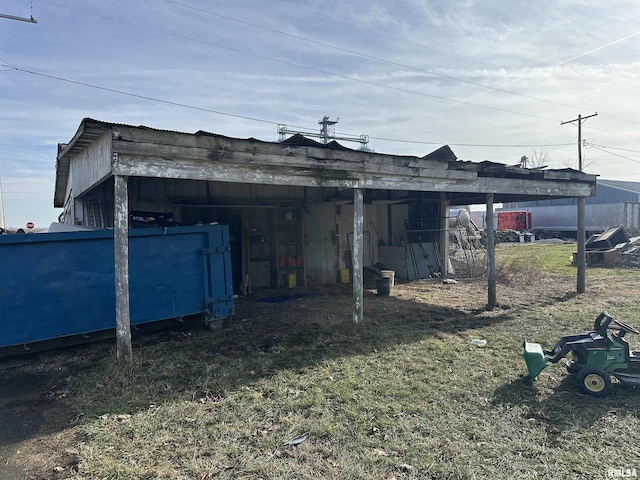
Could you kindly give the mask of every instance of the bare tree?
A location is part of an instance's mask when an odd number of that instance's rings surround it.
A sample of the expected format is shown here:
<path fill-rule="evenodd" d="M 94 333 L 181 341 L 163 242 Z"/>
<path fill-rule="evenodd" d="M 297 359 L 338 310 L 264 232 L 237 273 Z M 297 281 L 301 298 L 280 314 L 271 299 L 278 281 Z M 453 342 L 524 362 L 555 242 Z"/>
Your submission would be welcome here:
<path fill-rule="evenodd" d="M 598 165 L 598 159 L 591 159 L 587 157 L 585 150 L 584 149 L 582 155 L 583 171 L 590 170 Z M 566 168 L 578 169 L 578 162 L 577 158 L 564 157 L 560 159 L 560 164 Z"/>
<path fill-rule="evenodd" d="M 540 168 L 546 166 L 550 163 L 549 152 L 541 148 L 540 150 L 533 149 L 531 156 L 528 158 L 527 165 L 528 168 Z"/>

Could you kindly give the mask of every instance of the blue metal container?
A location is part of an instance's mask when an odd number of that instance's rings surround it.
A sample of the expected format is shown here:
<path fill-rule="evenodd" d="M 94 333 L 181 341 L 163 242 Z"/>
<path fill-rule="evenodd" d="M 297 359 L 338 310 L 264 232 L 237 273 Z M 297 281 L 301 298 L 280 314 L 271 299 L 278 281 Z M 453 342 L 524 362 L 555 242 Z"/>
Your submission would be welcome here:
<path fill-rule="evenodd" d="M 115 295 L 113 230 L 0 236 L 0 348 L 62 337 L 90 333 L 115 328 Z M 135 325 L 205 312 L 206 322 L 233 314 L 233 299 L 228 227 L 224 224 L 207 226 L 131 229 L 129 233 L 130 324 Z"/>

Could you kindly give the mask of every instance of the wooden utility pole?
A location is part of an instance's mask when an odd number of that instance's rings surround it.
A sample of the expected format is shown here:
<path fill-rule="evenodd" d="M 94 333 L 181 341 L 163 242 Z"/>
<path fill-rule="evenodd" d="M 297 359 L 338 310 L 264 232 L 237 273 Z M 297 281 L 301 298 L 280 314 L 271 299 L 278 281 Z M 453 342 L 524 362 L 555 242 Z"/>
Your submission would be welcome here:
<path fill-rule="evenodd" d="M 577 293 L 584 293 L 586 289 L 586 223 L 585 219 L 586 201 L 586 197 L 578 197 L 577 202 L 577 256 L 576 260 L 577 268 Z M 581 131 L 582 123 L 587 119 L 598 115 L 597 112 L 583 118 L 581 114 L 575 119 L 569 121 L 561 122 L 561 125 L 577 122 L 578 130 L 578 170 L 582 172 L 583 168 L 582 153 L 582 138 Z"/>

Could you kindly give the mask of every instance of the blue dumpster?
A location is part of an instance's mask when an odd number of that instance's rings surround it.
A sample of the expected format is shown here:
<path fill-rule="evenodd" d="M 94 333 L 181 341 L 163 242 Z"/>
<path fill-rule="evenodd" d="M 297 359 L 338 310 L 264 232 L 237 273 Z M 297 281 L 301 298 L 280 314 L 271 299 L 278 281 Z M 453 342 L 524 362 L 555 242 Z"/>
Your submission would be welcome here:
<path fill-rule="evenodd" d="M 114 248 L 112 230 L 0 236 L 0 347 L 5 347 L 106 330 L 115 328 Z M 231 315 L 233 311 L 233 299 L 228 227 L 223 224 L 205 226 L 133 229 L 129 230 L 129 261 L 130 317 L 132 325 L 203 313 L 207 322 Z"/>

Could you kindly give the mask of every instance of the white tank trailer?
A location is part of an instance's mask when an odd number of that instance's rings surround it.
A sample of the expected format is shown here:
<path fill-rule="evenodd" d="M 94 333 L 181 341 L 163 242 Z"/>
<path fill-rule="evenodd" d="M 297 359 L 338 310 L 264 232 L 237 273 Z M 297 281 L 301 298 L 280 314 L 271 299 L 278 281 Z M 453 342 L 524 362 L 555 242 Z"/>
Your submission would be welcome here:
<path fill-rule="evenodd" d="M 520 208 L 506 208 L 497 210 L 495 222 L 497 226 L 497 212 L 518 211 L 531 212 L 531 226 L 530 231 L 539 239 L 559 237 L 576 238 L 577 226 L 577 205 L 555 205 L 553 206 L 535 206 Z M 587 204 L 585 208 L 585 222 L 587 235 L 600 233 L 612 226 L 623 226 L 628 233 L 634 234 L 640 231 L 640 203 L 630 202 L 602 204 Z"/>

